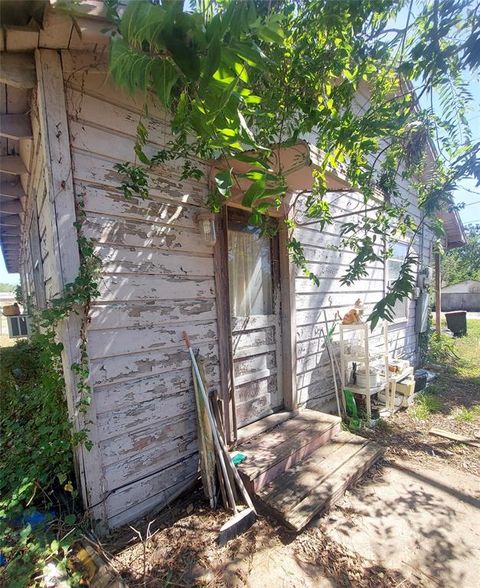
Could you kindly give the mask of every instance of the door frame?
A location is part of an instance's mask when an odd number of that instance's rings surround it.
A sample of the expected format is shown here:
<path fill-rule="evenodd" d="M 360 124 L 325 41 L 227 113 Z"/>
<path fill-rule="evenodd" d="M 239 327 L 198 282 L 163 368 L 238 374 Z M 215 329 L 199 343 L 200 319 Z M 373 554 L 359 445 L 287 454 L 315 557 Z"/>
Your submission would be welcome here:
<path fill-rule="evenodd" d="M 229 445 L 235 444 L 237 437 L 232 352 L 231 317 L 229 286 L 228 261 L 227 205 L 224 205 L 215 220 L 217 237 L 214 249 L 214 261 L 218 340 L 218 352 L 220 372 L 220 387 L 219 397 L 222 402 L 223 417 L 226 440 Z M 296 411 L 298 406 L 296 390 L 296 365 L 297 361 L 296 344 L 295 295 L 295 268 L 289 257 L 288 250 L 288 228 L 281 217 L 278 238 L 278 246 L 279 270 L 281 339 L 282 369 L 281 379 L 282 383 L 284 410 Z M 233 204 L 228 206 L 249 212 L 245 208 Z"/>

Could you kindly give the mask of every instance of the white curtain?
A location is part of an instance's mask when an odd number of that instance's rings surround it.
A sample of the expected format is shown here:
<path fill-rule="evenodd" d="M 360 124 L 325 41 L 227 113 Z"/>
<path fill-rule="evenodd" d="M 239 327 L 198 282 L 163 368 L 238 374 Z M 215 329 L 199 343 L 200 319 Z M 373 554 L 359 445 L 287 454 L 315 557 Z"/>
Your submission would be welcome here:
<path fill-rule="evenodd" d="M 249 227 L 245 227 L 245 230 L 230 230 L 228 235 L 229 243 L 228 259 L 229 263 L 229 280 L 231 311 L 233 316 L 267 315 L 272 313 L 272 280 L 270 246 L 269 239 L 260 237 L 257 231 L 253 230 Z"/>

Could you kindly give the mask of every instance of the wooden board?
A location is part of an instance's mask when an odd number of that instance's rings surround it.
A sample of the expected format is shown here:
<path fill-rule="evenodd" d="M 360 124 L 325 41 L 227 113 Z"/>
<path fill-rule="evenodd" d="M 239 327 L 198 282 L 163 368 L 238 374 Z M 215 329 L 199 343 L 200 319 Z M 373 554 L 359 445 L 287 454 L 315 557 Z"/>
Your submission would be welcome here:
<path fill-rule="evenodd" d="M 258 498 L 267 509 L 285 524 L 297 531 L 301 530 L 314 516 L 327 509 L 342 496 L 346 488 L 356 480 L 382 453 L 380 446 L 365 439 L 342 431 L 332 441 L 314 452 L 306 459 L 277 478 L 259 493 Z"/>
<path fill-rule="evenodd" d="M 339 430 L 340 418 L 314 411 L 304 410 L 294 417 L 283 422 L 276 427 L 240 445 L 239 450 L 247 456 L 247 460 L 242 463 L 238 468 L 243 477 L 253 481 L 264 472 L 272 468 L 278 463 L 282 462 L 301 448 L 310 444 L 315 438 L 319 438 L 325 433 L 331 432 L 335 434 Z"/>
<path fill-rule="evenodd" d="M 22 114 L 0 114 L 0 136 L 1 136 L 16 140 L 21 139 L 27 139 L 32 137 L 32 130 L 29 116 Z"/>
<path fill-rule="evenodd" d="M 0 156 L 0 172 L 12 175 L 18 175 L 27 173 L 28 171 L 21 157 L 17 155 L 9 155 L 5 156 Z"/>
<path fill-rule="evenodd" d="M 33 88 L 36 82 L 35 67 L 34 61 L 31 54 L 23 53 L 2 53 L 2 57 L 0 61 L 0 82 L 17 88 L 28 89 Z"/>
<path fill-rule="evenodd" d="M 476 447 L 480 447 L 480 442 L 473 438 L 467 437 L 463 435 L 459 435 L 442 429 L 436 428 L 432 428 L 429 432 L 430 434 L 442 437 L 455 442 L 471 445 Z"/>

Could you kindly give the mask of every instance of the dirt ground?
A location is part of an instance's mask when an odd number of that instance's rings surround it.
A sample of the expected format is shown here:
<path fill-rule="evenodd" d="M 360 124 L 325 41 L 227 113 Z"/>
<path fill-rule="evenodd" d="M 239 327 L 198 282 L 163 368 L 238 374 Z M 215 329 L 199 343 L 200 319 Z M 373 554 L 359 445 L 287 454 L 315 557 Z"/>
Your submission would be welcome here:
<path fill-rule="evenodd" d="M 475 588 L 480 574 L 480 448 L 454 442 L 428 434 L 433 426 L 474 438 L 480 427 L 480 412 L 472 411 L 480 402 L 480 321 L 473 321 L 472 336 L 458 341 L 457 350 L 463 361 L 453 370 L 440 370 L 433 389 L 441 407 L 421 420 L 413 410 L 401 411 L 375 429 L 361 433 L 385 445 L 385 456 L 329 513 L 313 521 L 305 531 L 297 535 L 289 532 L 267 517 L 261 516 L 248 532 L 223 547 L 216 544 L 217 531 L 230 515 L 223 512 L 212 512 L 207 506 L 199 489 L 181 498 L 152 521 L 148 519 L 119 530 L 104 542 L 103 547 L 113 566 L 130 586 L 206 586 L 295 588 L 299 587 L 410 588 L 414 587 Z"/>

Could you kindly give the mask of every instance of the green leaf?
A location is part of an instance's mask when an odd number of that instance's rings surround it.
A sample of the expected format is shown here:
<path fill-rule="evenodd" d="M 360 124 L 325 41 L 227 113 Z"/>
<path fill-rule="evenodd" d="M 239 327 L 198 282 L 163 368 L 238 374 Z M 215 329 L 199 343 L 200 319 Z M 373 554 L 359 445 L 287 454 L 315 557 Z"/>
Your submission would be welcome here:
<path fill-rule="evenodd" d="M 232 43 L 231 46 L 232 51 L 239 57 L 245 61 L 248 65 L 256 68 L 262 71 L 267 71 L 268 69 L 269 61 L 267 57 L 255 43 Z"/>
<path fill-rule="evenodd" d="M 73 526 L 76 522 L 76 515 L 74 514 L 67 514 L 64 519 L 64 523 L 69 526 Z"/>
<path fill-rule="evenodd" d="M 242 201 L 242 205 L 248 208 L 252 207 L 253 202 L 264 194 L 265 188 L 265 179 L 263 178 L 262 180 L 258 180 L 252 183 L 245 193 Z"/>
<path fill-rule="evenodd" d="M 257 155 L 251 155 L 245 152 L 241 152 L 234 155 L 234 159 L 243 162 L 248 163 L 257 167 L 261 167 L 267 170 L 268 166 L 267 163 L 261 158 Z"/>
<path fill-rule="evenodd" d="M 152 84 L 157 96 L 166 107 L 169 107 L 171 103 L 171 93 L 172 89 L 179 77 L 176 67 L 166 59 L 159 59 L 154 62 L 150 69 L 151 79 Z"/>
<path fill-rule="evenodd" d="M 221 62 L 222 50 L 219 36 L 215 35 L 210 42 L 205 60 L 203 67 L 202 82 L 203 85 L 206 86 L 219 67 Z"/>
<path fill-rule="evenodd" d="M 217 173 L 215 177 L 215 181 L 216 185 L 218 191 L 222 196 L 227 197 L 230 195 L 230 191 L 233 184 L 233 180 L 232 171 L 231 167 L 230 169 L 223 170 Z"/>

